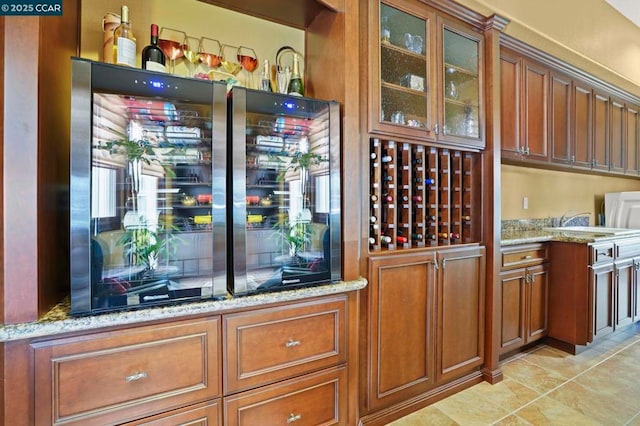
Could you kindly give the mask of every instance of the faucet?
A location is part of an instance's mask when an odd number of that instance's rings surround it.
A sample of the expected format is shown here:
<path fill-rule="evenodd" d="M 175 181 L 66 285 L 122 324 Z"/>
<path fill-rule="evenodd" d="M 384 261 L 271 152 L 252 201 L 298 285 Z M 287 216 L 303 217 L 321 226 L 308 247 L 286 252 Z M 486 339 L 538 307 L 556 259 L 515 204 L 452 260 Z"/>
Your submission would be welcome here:
<path fill-rule="evenodd" d="M 571 209 L 563 214 L 559 220 L 559 227 L 563 227 L 567 226 L 570 222 L 577 218 L 581 217 L 585 217 L 589 218 L 590 217 L 592 213 L 590 212 L 585 212 L 574 214 L 569 216 L 569 215 L 572 211 Z"/>

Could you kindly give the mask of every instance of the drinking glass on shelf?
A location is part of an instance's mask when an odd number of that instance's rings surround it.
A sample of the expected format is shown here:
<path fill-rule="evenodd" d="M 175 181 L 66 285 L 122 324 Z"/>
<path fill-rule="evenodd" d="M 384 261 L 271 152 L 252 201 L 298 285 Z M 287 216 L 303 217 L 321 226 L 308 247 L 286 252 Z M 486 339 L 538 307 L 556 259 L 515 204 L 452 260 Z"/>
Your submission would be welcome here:
<path fill-rule="evenodd" d="M 221 64 L 223 68 L 226 72 L 235 76 L 242 68 L 241 64 L 228 59 L 226 52 L 230 49 L 234 49 L 237 53 L 238 47 L 236 46 L 226 45 L 222 45 L 221 50 Z"/>
<path fill-rule="evenodd" d="M 195 65 L 199 60 L 199 55 L 198 51 L 199 45 L 199 39 L 185 35 L 184 41 L 182 46 L 185 59 L 188 61 L 188 68 L 189 76 L 193 77 L 194 73 Z"/>
<path fill-rule="evenodd" d="M 158 44 L 169 61 L 169 72 L 173 75 L 175 72 L 175 61 L 183 56 L 183 52 L 182 45 L 186 36 L 185 32 L 165 27 L 161 27 L 158 39 Z"/>
<path fill-rule="evenodd" d="M 253 49 L 248 47 L 240 46 L 237 52 L 237 58 L 241 65 L 244 70 L 249 73 L 246 84 L 246 86 L 251 88 L 255 88 L 255 85 L 253 81 L 253 72 L 257 69 L 258 63 L 258 59 L 256 53 Z M 253 55 L 249 55 L 250 52 Z"/>
<path fill-rule="evenodd" d="M 204 64 L 207 68 L 212 69 L 219 67 L 221 64 L 221 45 L 218 40 L 206 37 L 201 37 L 199 44 L 198 53 L 199 61 Z"/>

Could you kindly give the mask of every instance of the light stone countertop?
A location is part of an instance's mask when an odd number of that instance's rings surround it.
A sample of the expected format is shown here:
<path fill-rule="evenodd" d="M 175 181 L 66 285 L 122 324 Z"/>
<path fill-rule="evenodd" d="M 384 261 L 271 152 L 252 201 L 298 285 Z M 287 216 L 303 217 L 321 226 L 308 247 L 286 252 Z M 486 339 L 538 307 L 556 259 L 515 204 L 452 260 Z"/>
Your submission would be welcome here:
<path fill-rule="evenodd" d="M 50 310 L 44 317 L 37 321 L 28 323 L 0 325 L 0 342 L 5 342 L 45 336 L 53 337 L 57 334 L 80 331 L 93 330 L 106 327 L 132 324 L 141 325 L 145 322 L 166 319 L 174 319 L 178 320 L 185 316 L 203 314 L 216 314 L 229 310 L 245 308 L 335 294 L 359 290 L 367 286 L 367 280 L 362 278 L 351 281 L 342 281 L 335 283 L 292 290 L 273 292 L 237 297 L 230 297 L 224 300 L 214 301 L 205 301 L 179 304 L 78 317 L 74 317 L 69 314 L 70 308 L 68 300 L 60 303 Z"/>
<path fill-rule="evenodd" d="M 561 227 L 556 231 L 552 231 L 539 229 L 515 230 L 503 231 L 501 235 L 501 247 L 530 243 L 543 242 L 560 242 L 583 243 L 587 244 L 597 242 L 602 242 L 610 240 L 618 240 L 623 238 L 640 237 L 640 230 L 636 233 L 632 233 L 621 235 L 612 235 L 604 236 L 598 233 L 563 231 Z"/>

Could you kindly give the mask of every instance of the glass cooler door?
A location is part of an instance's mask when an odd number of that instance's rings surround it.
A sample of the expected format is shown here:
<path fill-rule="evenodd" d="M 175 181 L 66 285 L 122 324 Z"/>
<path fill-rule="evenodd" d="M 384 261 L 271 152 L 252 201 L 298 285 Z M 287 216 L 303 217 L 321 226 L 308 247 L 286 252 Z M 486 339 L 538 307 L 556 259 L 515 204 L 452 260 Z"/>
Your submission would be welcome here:
<path fill-rule="evenodd" d="M 233 123 L 230 149 L 232 157 L 233 231 L 233 255 L 234 281 L 230 291 L 237 295 L 262 291 L 270 291 L 336 280 L 340 278 L 340 201 L 338 104 L 238 88 L 232 90 Z"/>
<path fill-rule="evenodd" d="M 86 140 L 75 131 L 72 140 L 72 250 L 82 245 L 85 240 L 90 249 L 81 253 L 90 256 L 90 311 L 106 310 L 187 300 L 226 296 L 225 160 L 226 114 L 225 86 L 221 85 L 93 64 L 90 74 L 92 82 L 87 102 L 89 134 Z M 80 102 L 76 91 L 74 108 Z M 80 68 L 91 64 L 79 61 Z M 81 302 L 82 309 L 87 309 L 86 302 Z M 80 197 L 87 196 L 83 206 Z M 79 179 L 84 172 L 88 179 Z M 83 172 L 81 164 L 89 165 Z"/>

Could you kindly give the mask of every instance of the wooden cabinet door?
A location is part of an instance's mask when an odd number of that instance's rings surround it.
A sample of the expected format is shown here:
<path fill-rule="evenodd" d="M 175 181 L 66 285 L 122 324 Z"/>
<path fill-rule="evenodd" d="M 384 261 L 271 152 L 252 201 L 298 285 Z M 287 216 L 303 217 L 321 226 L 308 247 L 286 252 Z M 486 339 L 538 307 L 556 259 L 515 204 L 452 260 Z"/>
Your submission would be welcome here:
<path fill-rule="evenodd" d="M 575 158 L 575 149 L 572 147 L 570 119 L 571 115 L 571 79 L 563 75 L 555 73 L 551 73 L 551 90 L 549 119 L 550 127 L 551 161 L 564 164 L 572 164 Z"/>
<path fill-rule="evenodd" d="M 526 334 L 526 344 L 544 337 L 547 333 L 548 327 L 548 296 L 549 274 L 547 265 L 541 265 L 527 268 L 526 291 L 526 322 L 525 326 Z"/>
<path fill-rule="evenodd" d="M 593 151 L 592 168 L 599 170 L 609 170 L 609 164 L 610 158 L 609 154 L 610 138 L 610 114 L 610 103 L 608 97 L 594 92 L 593 145 Z"/>
<path fill-rule="evenodd" d="M 367 337 L 368 366 L 366 390 L 366 405 L 368 410 L 373 411 L 411 398 L 425 392 L 434 386 L 435 353 L 432 334 L 435 287 L 435 261 L 434 252 L 390 257 L 370 257 L 369 274 L 370 283 L 368 287 L 369 302 L 367 320 L 368 324 Z"/>
<path fill-rule="evenodd" d="M 625 120 L 626 116 L 624 103 L 612 98 L 610 106 L 611 111 L 610 140 L 610 172 L 624 173 L 625 169 L 625 155 L 626 137 Z"/>
<path fill-rule="evenodd" d="M 628 258 L 621 261 L 616 261 L 615 266 L 614 295 L 615 299 L 614 312 L 614 323 L 615 327 L 620 327 L 631 323 L 634 315 L 633 297 L 634 287 L 635 264 L 633 258 Z"/>
<path fill-rule="evenodd" d="M 525 269 L 519 269 L 512 271 L 501 273 L 501 312 L 502 316 L 501 335 L 501 347 L 500 352 L 505 353 L 517 348 L 525 344 Z"/>
<path fill-rule="evenodd" d="M 521 143 L 519 127 L 520 119 L 520 94 L 521 72 L 521 61 L 516 56 L 512 56 L 502 51 L 500 63 L 501 75 L 501 143 L 502 157 L 517 159 L 521 159 L 524 146 Z"/>
<path fill-rule="evenodd" d="M 592 137 L 593 109 L 593 96 L 591 88 L 579 82 L 573 81 L 573 107 L 571 113 L 572 131 L 572 135 L 574 150 L 574 166 L 590 168 L 593 157 Z"/>
<path fill-rule="evenodd" d="M 590 314 L 590 330 L 589 337 L 591 341 L 604 337 L 613 332 L 614 326 L 613 310 L 614 302 L 614 265 L 611 263 L 591 269 L 590 296 L 591 307 Z"/>
<path fill-rule="evenodd" d="M 547 131 L 547 114 L 549 78 L 549 71 L 543 66 L 525 59 L 523 62 L 524 82 L 524 98 L 522 114 L 522 138 L 524 141 L 527 158 L 531 160 L 547 161 L 549 156 L 548 154 Z"/>
<path fill-rule="evenodd" d="M 423 139 L 435 140 L 437 90 L 435 74 L 436 43 L 435 16 L 432 11 L 417 2 L 409 0 L 395 0 L 391 2 L 369 1 L 369 49 L 370 57 L 367 69 L 370 70 L 370 83 L 368 121 L 370 131 L 402 136 L 411 136 Z"/>
<path fill-rule="evenodd" d="M 454 249 L 446 249 L 438 251 L 439 266 L 437 312 L 437 347 L 439 352 L 437 363 L 437 383 L 446 382 L 472 371 L 484 363 L 484 322 L 485 266 L 484 247 L 462 247 Z"/>
<path fill-rule="evenodd" d="M 640 125 L 638 107 L 627 105 L 625 109 L 626 115 L 625 167 L 625 173 L 631 175 L 637 176 L 640 172 L 640 148 L 639 127 Z"/>

